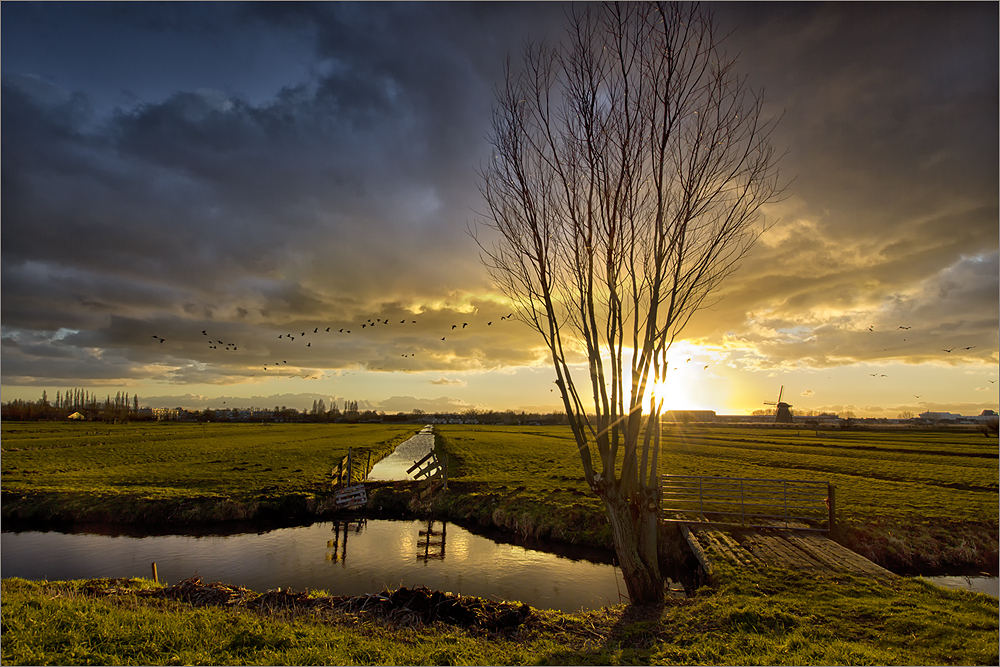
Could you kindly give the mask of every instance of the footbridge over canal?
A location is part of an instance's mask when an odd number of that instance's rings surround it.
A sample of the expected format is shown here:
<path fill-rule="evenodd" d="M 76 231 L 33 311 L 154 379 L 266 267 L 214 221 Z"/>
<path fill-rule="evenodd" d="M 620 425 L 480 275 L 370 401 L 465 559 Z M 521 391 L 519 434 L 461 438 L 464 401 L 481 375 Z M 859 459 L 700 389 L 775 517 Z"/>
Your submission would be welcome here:
<path fill-rule="evenodd" d="M 894 574 L 827 537 L 835 522 L 835 488 L 826 481 L 737 478 L 709 476 L 663 475 L 661 481 L 661 521 L 676 524 L 708 576 L 714 576 L 717 562 L 727 562 L 735 567 L 750 568 L 768 565 L 820 573 L 850 573 L 878 578 L 892 578 Z"/>

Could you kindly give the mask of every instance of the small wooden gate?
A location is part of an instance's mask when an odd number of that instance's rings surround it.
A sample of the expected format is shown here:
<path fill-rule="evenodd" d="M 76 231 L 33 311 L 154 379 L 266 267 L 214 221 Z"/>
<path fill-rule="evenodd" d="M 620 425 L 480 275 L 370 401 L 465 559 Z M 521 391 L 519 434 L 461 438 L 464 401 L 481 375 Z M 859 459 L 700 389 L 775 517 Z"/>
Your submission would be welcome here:
<path fill-rule="evenodd" d="M 802 530 L 829 531 L 834 523 L 835 506 L 834 487 L 825 481 L 739 478 L 707 476 L 661 475 L 661 519 L 666 522 L 691 523 L 749 528 L 784 528 Z"/>
<path fill-rule="evenodd" d="M 330 472 L 335 477 L 335 485 L 334 502 L 337 508 L 344 509 L 353 509 L 367 504 L 367 497 L 365 487 L 363 483 L 367 475 L 368 468 L 366 464 L 360 484 L 353 484 L 354 461 L 353 448 L 349 448 L 348 454 L 338 462 L 338 467 Z M 367 458 L 370 465 L 370 451 Z"/>

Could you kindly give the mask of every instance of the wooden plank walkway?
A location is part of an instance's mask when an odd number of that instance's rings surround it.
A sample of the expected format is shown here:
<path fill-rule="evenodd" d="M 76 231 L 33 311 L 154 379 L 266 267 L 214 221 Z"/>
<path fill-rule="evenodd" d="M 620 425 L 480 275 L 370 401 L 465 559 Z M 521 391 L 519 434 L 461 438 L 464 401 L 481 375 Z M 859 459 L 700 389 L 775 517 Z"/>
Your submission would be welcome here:
<path fill-rule="evenodd" d="M 883 579 L 892 578 L 896 575 L 823 535 L 817 533 L 782 529 L 724 529 L 686 524 L 681 527 L 682 534 L 708 575 L 714 576 L 714 563 L 725 561 L 735 566 L 754 568 L 761 564 L 778 566 L 790 569 L 829 574 L 848 573 Z"/>

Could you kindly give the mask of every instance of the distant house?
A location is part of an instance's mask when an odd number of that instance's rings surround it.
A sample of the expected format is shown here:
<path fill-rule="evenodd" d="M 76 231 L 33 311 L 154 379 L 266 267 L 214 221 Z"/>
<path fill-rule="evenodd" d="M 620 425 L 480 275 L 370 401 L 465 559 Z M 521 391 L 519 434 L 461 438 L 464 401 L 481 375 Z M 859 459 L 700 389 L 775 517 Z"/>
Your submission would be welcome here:
<path fill-rule="evenodd" d="M 919 418 L 934 421 L 954 421 L 960 419 L 962 415 L 948 412 L 924 412 L 919 414 Z"/>
<path fill-rule="evenodd" d="M 715 411 L 711 410 L 667 410 L 662 414 L 661 421 L 668 422 L 715 422 L 717 417 Z"/>
<path fill-rule="evenodd" d="M 67 416 L 67 419 L 74 420 L 86 420 L 86 417 L 81 413 L 77 411 Z"/>

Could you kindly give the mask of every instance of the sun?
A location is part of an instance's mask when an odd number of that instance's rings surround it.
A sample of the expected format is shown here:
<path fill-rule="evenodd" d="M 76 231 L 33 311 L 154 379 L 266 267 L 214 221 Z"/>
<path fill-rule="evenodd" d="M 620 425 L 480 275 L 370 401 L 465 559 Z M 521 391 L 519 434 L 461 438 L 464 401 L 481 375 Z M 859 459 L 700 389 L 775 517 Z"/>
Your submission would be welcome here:
<path fill-rule="evenodd" d="M 653 382 L 650 387 L 651 391 L 647 390 L 644 403 L 647 407 L 651 396 L 655 395 L 657 399 L 662 399 L 663 410 L 686 409 L 688 401 L 685 390 L 680 384 L 679 379 L 668 374 L 666 380 Z"/>

